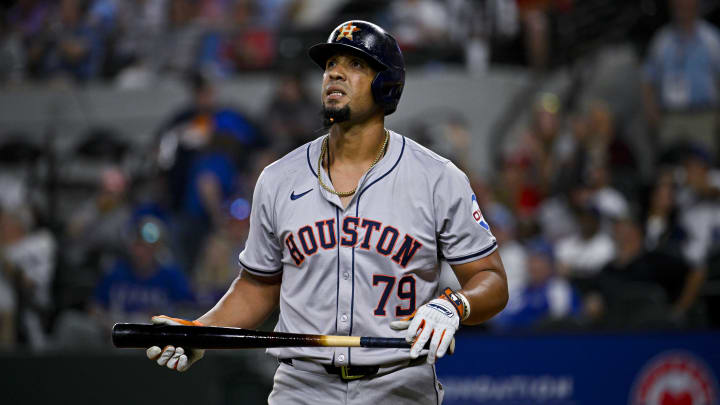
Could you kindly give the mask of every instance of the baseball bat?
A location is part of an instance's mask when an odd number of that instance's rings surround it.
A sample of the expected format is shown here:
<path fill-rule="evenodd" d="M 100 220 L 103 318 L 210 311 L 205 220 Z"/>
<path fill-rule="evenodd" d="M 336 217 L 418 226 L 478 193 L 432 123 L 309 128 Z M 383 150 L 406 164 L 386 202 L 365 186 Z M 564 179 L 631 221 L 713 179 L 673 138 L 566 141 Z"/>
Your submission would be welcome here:
<path fill-rule="evenodd" d="M 126 323 L 116 323 L 112 331 L 112 342 L 116 348 L 147 348 L 151 346 L 165 347 L 169 345 L 187 348 L 206 349 L 240 349 L 282 347 L 356 347 L 379 348 L 410 348 L 411 344 L 403 338 L 369 337 L 351 336 L 322 335 L 270 332 L 227 327 L 199 326 L 181 326 Z"/>

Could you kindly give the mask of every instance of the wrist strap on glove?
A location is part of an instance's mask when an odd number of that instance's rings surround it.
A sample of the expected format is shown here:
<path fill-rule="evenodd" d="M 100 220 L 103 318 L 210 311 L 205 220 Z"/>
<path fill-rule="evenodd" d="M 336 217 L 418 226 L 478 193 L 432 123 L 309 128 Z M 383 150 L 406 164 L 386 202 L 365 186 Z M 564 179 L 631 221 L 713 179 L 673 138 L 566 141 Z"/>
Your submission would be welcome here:
<path fill-rule="evenodd" d="M 445 288 L 443 292 L 440 297 L 448 300 L 455 308 L 462 322 L 470 316 L 470 310 L 469 303 L 466 298 L 460 293 L 453 290 L 449 288 Z"/>
<path fill-rule="evenodd" d="M 170 317 L 165 315 L 159 315 L 152 318 L 164 318 L 178 323 L 182 325 L 189 326 L 205 326 L 205 325 L 197 320 L 192 321 L 179 318 Z"/>

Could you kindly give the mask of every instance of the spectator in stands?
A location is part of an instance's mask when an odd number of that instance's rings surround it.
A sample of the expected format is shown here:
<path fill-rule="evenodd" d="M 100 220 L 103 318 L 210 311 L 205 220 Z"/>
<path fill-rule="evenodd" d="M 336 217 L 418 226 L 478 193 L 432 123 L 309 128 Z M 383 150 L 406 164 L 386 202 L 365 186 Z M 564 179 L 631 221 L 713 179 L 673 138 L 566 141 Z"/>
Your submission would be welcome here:
<path fill-rule="evenodd" d="M 25 75 L 26 62 L 25 57 L 25 50 L 20 32 L 13 30 L 12 27 L 5 23 L 8 20 L 5 18 L 6 10 L 0 8 L 0 38 L 0 84 L 9 83 L 16 83 L 22 81 Z"/>
<path fill-rule="evenodd" d="M 87 13 L 87 4 L 79 0 L 63 0 L 60 2 L 58 19 L 50 25 L 49 49 L 45 59 L 45 72 L 49 78 L 63 79 L 68 78 L 78 81 L 84 81 L 95 78 L 100 72 L 103 49 L 103 40 L 99 31 L 89 24 L 86 17 Z"/>
<path fill-rule="evenodd" d="M 551 321 L 579 315 L 581 307 L 580 297 L 573 287 L 564 279 L 557 275 L 554 254 L 552 246 L 543 240 L 538 239 L 527 243 L 528 264 L 528 282 L 513 303 L 509 302 L 505 310 L 491 321 L 493 328 L 499 330 L 508 330 L 527 329 L 538 325 L 544 321 Z"/>
<path fill-rule="evenodd" d="M 560 163 L 556 171 L 557 176 L 554 189 L 563 190 L 578 180 L 588 180 L 584 176 L 593 169 L 603 167 L 608 170 L 608 184 L 620 183 L 623 187 L 622 191 L 628 188 L 632 189 L 637 181 L 637 161 L 634 153 L 623 137 L 616 121 L 615 115 L 606 101 L 597 99 L 588 103 L 587 108 L 573 116 L 570 121 L 571 132 L 559 141 L 556 155 Z"/>
<path fill-rule="evenodd" d="M 290 19 L 300 8 L 309 6 L 302 2 L 298 2 L 294 0 L 269 0 L 265 1 L 256 2 L 255 7 L 257 7 L 256 18 L 260 25 L 276 29 L 281 27 L 282 24 L 291 22 Z"/>
<path fill-rule="evenodd" d="M 235 70 L 260 69 L 267 68 L 274 62 L 276 49 L 275 34 L 271 28 L 262 24 L 261 17 L 257 14 L 262 7 L 259 2 L 239 1 L 234 4 L 230 17 L 230 24 L 232 29 L 223 39 L 222 51 Z M 264 2 L 266 7 L 272 2 Z"/>
<path fill-rule="evenodd" d="M 683 157 L 682 166 L 685 174 L 683 183 L 680 186 L 676 197 L 679 207 L 682 211 L 687 211 L 698 204 L 711 201 L 717 201 L 720 197 L 720 172 L 713 168 L 714 162 L 713 157 L 708 150 L 698 146 L 690 146 L 685 152 Z"/>
<path fill-rule="evenodd" d="M 92 245 L 97 245 L 102 250 L 107 250 L 113 254 L 117 254 L 124 249 L 124 242 L 122 238 L 122 231 L 126 225 L 130 214 L 127 200 L 128 196 L 128 177 L 119 167 L 107 167 L 101 174 L 97 192 L 92 199 L 75 211 L 67 225 L 67 231 L 71 238 L 76 239 L 82 238 L 85 244 L 90 244 L 89 248 L 92 249 Z"/>
<path fill-rule="evenodd" d="M 588 205 L 577 209 L 576 214 L 576 219 L 579 229 L 577 233 L 558 241 L 556 247 L 559 274 L 568 278 L 582 290 L 590 277 L 596 275 L 614 256 L 614 244 L 609 235 L 602 231 L 601 224 L 602 217 L 600 211 L 594 206 Z"/>
<path fill-rule="evenodd" d="M 0 350 L 5 350 L 12 349 L 15 344 L 16 336 L 15 320 L 16 314 L 16 299 L 12 283 L 9 279 L 10 274 L 6 274 L 6 266 L 0 263 Z"/>
<path fill-rule="evenodd" d="M 562 21 L 559 17 L 571 11 L 575 2 L 571 0 L 493 0 L 487 2 L 488 19 L 492 27 L 493 39 L 496 43 L 493 57 L 502 63 L 515 63 L 520 62 L 531 68 L 534 73 L 540 74 L 545 73 L 552 64 L 563 56 L 559 53 L 553 54 L 557 47 L 553 42 L 553 27 L 557 24 L 555 19 Z"/>
<path fill-rule="evenodd" d="M 272 135 L 277 147 L 283 150 L 290 151 L 315 138 L 315 130 L 319 129 L 316 109 L 309 94 L 303 85 L 301 74 L 295 74 L 285 74 L 277 80 L 278 86 L 268 105 L 264 114 L 268 131 Z"/>
<path fill-rule="evenodd" d="M 89 25 L 99 30 L 104 33 L 108 33 L 115 28 L 117 21 L 118 5 L 116 1 L 112 0 L 91 0 L 88 5 L 87 18 Z"/>
<path fill-rule="evenodd" d="M 126 174 L 118 167 L 108 167 L 102 173 L 95 194 L 87 201 L 81 204 L 71 214 L 66 227 L 64 257 L 67 266 L 73 270 L 67 274 L 65 289 L 60 292 L 58 298 L 63 305 L 77 305 L 87 301 L 88 289 L 92 287 L 90 280 L 96 281 L 102 271 L 126 251 L 126 243 L 124 236 L 131 213 L 128 201 L 129 181 Z"/>
<path fill-rule="evenodd" d="M 180 221 L 181 249 L 186 252 L 192 252 L 184 257 L 184 265 L 191 270 L 194 266 L 198 251 L 196 247 L 202 245 L 206 236 L 214 230 L 221 227 L 225 209 L 223 205 L 236 189 L 238 178 L 238 173 L 233 161 L 231 152 L 236 145 L 226 136 L 219 135 L 214 137 L 209 145 L 193 157 L 185 174 L 187 183 L 181 196 L 181 206 L 177 216 Z"/>
<path fill-rule="evenodd" d="M 656 250 L 668 253 L 680 258 L 684 258 L 682 248 L 686 242 L 688 234 L 680 223 L 680 213 L 675 199 L 676 195 L 676 187 L 673 180 L 671 171 L 665 170 L 659 174 L 652 189 L 648 194 L 648 200 L 645 204 L 646 208 L 644 231 L 645 237 L 645 248 L 650 251 Z"/>
<path fill-rule="evenodd" d="M 681 297 L 675 307 L 675 314 L 679 317 L 683 316 L 693 305 L 704 283 L 710 261 L 715 263 L 720 251 L 720 177 L 713 167 L 713 161 L 708 152 L 700 148 L 690 148 L 684 163 L 685 181 L 681 186 L 677 197 L 680 214 L 680 223 L 683 229 L 687 231 L 687 238 L 683 246 L 684 257 L 690 264 L 693 270 L 689 274 Z"/>
<path fill-rule="evenodd" d="M 180 164 L 185 150 L 192 151 L 198 150 L 208 144 L 213 134 L 214 127 L 213 118 L 214 113 L 218 109 L 215 90 L 211 83 L 201 73 L 194 73 L 187 76 L 187 85 L 191 94 L 190 104 L 171 116 L 169 120 L 163 124 L 158 132 L 159 143 L 158 162 L 160 169 L 167 170 L 175 165 Z"/>
<path fill-rule="evenodd" d="M 9 25 L 20 32 L 24 38 L 31 37 L 40 34 L 49 20 L 50 16 L 54 10 L 52 6 L 52 2 L 45 0 L 18 0 L 13 6 L 9 8 L 7 21 Z"/>
<path fill-rule="evenodd" d="M 44 61 L 47 50 L 46 42 L 48 34 L 48 28 L 52 18 L 52 14 L 55 9 L 53 2 L 42 0 L 20 0 L 8 10 L 7 17 L 7 25 L 12 32 L 18 35 L 23 49 L 22 62 L 26 70 L 27 75 L 31 77 L 39 77 L 44 71 Z"/>
<path fill-rule="evenodd" d="M 246 149 L 250 149 L 264 146 L 266 141 L 258 128 L 242 113 L 233 108 L 224 106 L 217 100 L 216 90 L 211 81 L 199 72 L 193 72 L 186 76 L 191 98 L 190 103 L 175 113 L 158 129 L 158 164 L 161 170 L 168 170 L 178 165 L 184 165 L 185 155 L 201 150 L 209 144 L 215 135 L 226 135 Z M 241 163 L 247 156 L 247 152 L 236 157 L 237 163 Z"/>
<path fill-rule="evenodd" d="M 246 240 L 249 227 L 249 218 L 250 204 L 247 199 L 238 196 L 230 205 L 228 211 L 229 215 L 225 215 L 221 226 L 208 236 L 193 274 L 193 285 L 197 294 L 199 306 L 214 305 L 224 294 L 232 281 L 237 275 L 236 267 L 238 254 L 242 251 Z"/>
<path fill-rule="evenodd" d="M 550 57 L 550 24 L 548 12 L 552 5 L 553 1 L 549 0 L 517 0 L 517 4 L 519 15 L 519 19 L 523 27 L 526 62 L 535 72 L 542 73 L 548 68 Z"/>
<path fill-rule="evenodd" d="M 127 255 L 114 263 L 105 277 L 100 280 L 95 291 L 95 310 L 108 330 L 112 323 L 120 321 L 133 322 L 145 322 L 151 314 L 166 313 L 175 313 L 185 310 L 194 302 L 194 296 L 184 274 L 173 261 L 167 248 L 168 224 L 161 211 L 152 206 L 141 206 L 133 213 L 127 234 Z"/>
<path fill-rule="evenodd" d="M 541 93 L 533 106 L 533 114 L 530 127 L 518 146 L 528 157 L 531 162 L 532 177 L 535 179 L 537 186 L 543 195 L 547 195 L 550 190 L 551 183 L 556 175 L 557 167 L 556 157 L 562 119 L 560 108 L 560 99 L 553 93 Z"/>
<path fill-rule="evenodd" d="M 590 103 L 586 114 L 588 122 L 588 135 L 584 146 L 587 151 L 590 165 L 598 167 L 605 165 L 610 172 L 611 180 L 616 182 L 620 178 L 637 176 L 637 166 L 636 159 L 632 150 L 623 138 L 614 113 L 606 101 L 597 99 Z"/>
<path fill-rule="evenodd" d="M 115 3 L 117 7 L 117 25 L 113 37 L 112 53 L 110 57 L 110 65 L 111 75 L 118 74 L 117 81 L 119 86 L 125 88 L 134 88 L 150 85 L 154 76 L 153 65 L 156 50 L 160 45 L 161 36 L 167 24 L 168 18 L 168 0 L 128 0 Z"/>
<path fill-rule="evenodd" d="M 199 7 L 198 3 L 192 0 L 173 0 L 169 2 L 168 17 L 168 26 L 161 32 L 159 45 L 154 51 L 152 64 L 155 70 L 165 74 L 170 73 L 182 77 L 197 68 L 200 41 L 205 32 L 205 25 L 198 19 Z"/>
<path fill-rule="evenodd" d="M 451 108 L 444 107 L 428 111 L 424 111 L 419 116 L 414 118 L 410 130 L 413 134 L 413 138 L 419 143 L 448 158 L 459 168 L 468 174 L 472 182 L 474 178 L 473 167 L 476 157 L 473 153 L 472 145 L 473 135 L 468 121 L 461 111 Z"/>
<path fill-rule="evenodd" d="M 204 22 L 208 25 L 200 42 L 197 68 L 218 77 L 226 77 L 240 70 L 269 68 L 274 63 L 277 46 L 275 39 L 276 31 L 289 27 L 281 24 L 287 19 L 288 6 L 293 4 L 290 0 L 254 1 L 215 1 L 202 1 Z M 221 9 L 223 14 L 219 15 Z"/>
<path fill-rule="evenodd" d="M 0 264 L 6 283 L 11 284 L 18 304 L 16 310 L 18 314 L 17 332 L 21 342 L 33 349 L 43 349 L 47 343 L 47 318 L 52 307 L 51 288 L 55 270 L 55 256 L 56 242 L 51 233 L 43 229 L 34 230 L 34 220 L 31 211 L 23 206 L 4 207 L 0 210 Z"/>
<path fill-rule="evenodd" d="M 591 203 L 592 191 L 587 183 L 587 167 L 590 161 L 587 145 L 588 139 L 591 135 L 590 124 L 586 114 L 575 112 L 568 117 L 568 131 L 560 133 L 554 146 L 551 165 L 554 167 L 549 195 L 542 201 L 537 213 L 537 217 L 544 238 L 554 243 L 577 232 L 578 225 L 575 220 L 575 211 L 580 208 Z"/>
<path fill-rule="evenodd" d="M 700 18 L 698 0 L 669 0 L 673 21 L 659 30 L 655 35 L 650 46 L 644 68 L 643 97 L 646 117 L 650 126 L 657 129 L 661 150 L 665 150 L 675 145 L 678 141 L 690 139 L 704 145 L 714 157 L 718 153 L 717 128 L 717 113 L 720 106 L 720 34 L 717 29 Z"/>
<path fill-rule="evenodd" d="M 618 133 L 617 125 L 613 114 L 606 102 L 597 99 L 589 104 L 586 112 L 573 114 L 570 119 L 569 132 L 558 135 L 550 160 L 549 178 L 552 184 L 549 189 L 556 196 L 576 191 L 582 183 L 587 199 L 582 204 L 590 202 L 596 205 L 604 215 L 617 216 L 626 211 L 629 204 L 627 196 L 634 197 L 640 181 L 636 165 L 635 154 Z"/>
<path fill-rule="evenodd" d="M 626 197 L 611 185 L 611 175 L 608 167 L 602 163 L 590 168 L 587 174 L 587 181 L 591 195 L 590 200 L 593 205 L 597 207 L 603 217 L 609 219 L 623 217 L 629 215 L 630 204 Z"/>
<path fill-rule="evenodd" d="M 533 175 L 531 160 L 519 153 L 505 156 L 497 182 L 494 186 L 494 193 L 497 197 L 498 201 L 509 208 L 515 213 L 519 220 L 524 220 L 534 216 L 542 201 L 543 195 L 537 184 L 536 179 Z"/>
<path fill-rule="evenodd" d="M 15 291 L 16 277 L 15 272 L 11 271 L 11 267 L 4 261 L 0 254 L 0 349 L 6 349 L 13 348 L 17 339 L 17 327 L 16 323 L 17 311 L 17 299 Z M 0 175 L 0 240 L 4 240 L 10 238 L 4 235 L 8 232 L 7 224 L 1 219 L 5 216 L 1 212 L 11 211 L 17 207 L 22 205 L 27 196 L 27 192 L 25 183 L 15 176 L 6 172 Z"/>
<path fill-rule="evenodd" d="M 236 191 L 239 174 L 249 166 L 251 153 L 265 143 L 259 132 L 245 116 L 233 109 L 223 107 L 217 103 L 213 86 L 201 74 L 192 74 L 191 79 L 193 94 L 193 103 L 176 114 L 159 132 L 158 166 L 163 170 L 168 190 L 166 198 L 177 220 L 179 244 L 177 254 L 182 267 L 188 271 L 193 270 L 199 251 L 197 247 L 202 245 L 206 236 L 221 225 L 223 216 L 223 203 Z"/>
<path fill-rule="evenodd" d="M 645 246 L 645 239 L 641 224 L 629 215 L 617 220 L 613 226 L 613 239 L 615 243 L 615 254 L 613 259 L 594 277 L 588 292 L 590 296 L 598 293 L 602 299 L 609 326 L 640 326 L 634 324 L 638 322 L 669 321 L 682 319 L 690 306 L 687 295 L 692 293 L 693 282 L 692 272 L 686 261 L 670 252 L 659 250 L 648 250 Z"/>
<path fill-rule="evenodd" d="M 393 28 L 391 29 L 403 49 L 409 50 L 433 46 L 442 46 L 448 38 L 448 13 L 446 7 L 442 2 L 434 0 L 403 0 L 392 2 L 389 10 Z"/>
<path fill-rule="evenodd" d="M 468 172 L 472 171 L 472 159 L 473 161 L 471 142 L 472 144 L 473 136 L 467 120 L 461 115 L 457 115 L 452 115 L 443 126 L 443 130 L 442 139 L 446 140 L 450 149 L 449 158 L 462 170 Z"/>
<path fill-rule="evenodd" d="M 566 193 L 581 180 L 585 169 L 585 164 L 589 160 L 584 145 L 587 139 L 590 135 L 590 123 L 585 114 L 579 111 L 575 111 L 567 115 L 567 130 L 559 134 L 555 149 L 555 153 L 553 157 L 555 167 L 556 167 L 551 188 L 551 194 Z"/>
<path fill-rule="evenodd" d="M 689 268 L 685 261 L 665 251 L 653 250 L 647 250 L 644 245 L 644 237 L 642 228 L 636 220 L 630 217 L 618 219 L 613 228 L 613 239 L 615 243 L 615 258 L 607 264 L 601 273 L 602 277 L 631 282 L 646 282 L 656 284 L 664 289 L 669 303 L 676 303 L 681 296 L 682 290 Z"/>

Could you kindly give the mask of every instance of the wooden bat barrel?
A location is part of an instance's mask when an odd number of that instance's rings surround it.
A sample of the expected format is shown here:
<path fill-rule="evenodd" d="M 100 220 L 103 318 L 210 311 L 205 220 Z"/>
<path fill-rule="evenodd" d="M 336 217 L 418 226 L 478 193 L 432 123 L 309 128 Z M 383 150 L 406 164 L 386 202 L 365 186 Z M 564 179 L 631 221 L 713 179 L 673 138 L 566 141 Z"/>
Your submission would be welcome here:
<path fill-rule="evenodd" d="M 210 349 L 242 349 L 280 347 L 318 347 L 322 346 L 345 347 L 366 347 L 409 348 L 410 344 L 401 338 L 317 335 L 259 331 L 238 328 L 203 326 L 181 326 L 119 323 L 114 325 L 112 332 L 112 341 L 114 346 L 118 348 L 147 348 L 151 346 L 165 347 L 169 345 L 187 348 Z"/>

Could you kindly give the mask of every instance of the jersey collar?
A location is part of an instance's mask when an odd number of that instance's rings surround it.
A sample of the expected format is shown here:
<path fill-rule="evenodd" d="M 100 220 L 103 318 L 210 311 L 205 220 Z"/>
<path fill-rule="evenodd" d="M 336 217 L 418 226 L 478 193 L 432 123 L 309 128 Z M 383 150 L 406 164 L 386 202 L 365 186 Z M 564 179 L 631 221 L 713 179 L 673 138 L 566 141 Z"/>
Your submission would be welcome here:
<path fill-rule="evenodd" d="M 384 157 L 360 179 L 358 190 L 353 197 L 354 201 L 365 187 L 379 179 L 390 171 L 397 163 L 403 150 L 404 142 L 404 137 L 388 129 L 390 136 L 388 147 Z M 321 151 L 323 139 L 328 135 L 326 134 L 311 142 L 308 146 L 306 153 L 308 167 L 311 172 L 313 177 L 317 178 L 317 167 L 318 161 Z M 341 207 L 342 205 L 339 197 L 320 188 L 321 194 L 329 201 Z M 332 184 L 325 169 L 321 169 L 321 174 L 323 182 L 328 185 Z M 352 200 L 348 207 L 353 206 Z"/>

